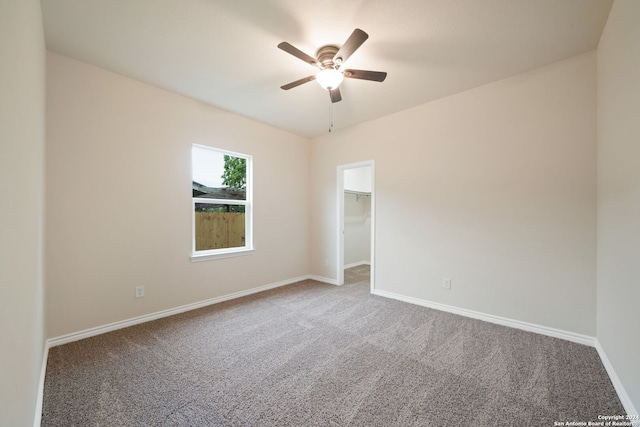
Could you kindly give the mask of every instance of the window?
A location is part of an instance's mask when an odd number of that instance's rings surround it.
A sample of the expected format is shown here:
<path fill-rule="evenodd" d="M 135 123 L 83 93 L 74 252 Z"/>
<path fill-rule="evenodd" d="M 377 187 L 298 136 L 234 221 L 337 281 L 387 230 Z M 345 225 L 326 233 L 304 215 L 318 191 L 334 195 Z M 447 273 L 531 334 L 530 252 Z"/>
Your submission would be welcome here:
<path fill-rule="evenodd" d="M 252 231 L 252 156 L 196 145 L 192 146 L 192 195 L 193 201 L 192 260 L 196 261 L 247 254 L 253 252 Z"/>

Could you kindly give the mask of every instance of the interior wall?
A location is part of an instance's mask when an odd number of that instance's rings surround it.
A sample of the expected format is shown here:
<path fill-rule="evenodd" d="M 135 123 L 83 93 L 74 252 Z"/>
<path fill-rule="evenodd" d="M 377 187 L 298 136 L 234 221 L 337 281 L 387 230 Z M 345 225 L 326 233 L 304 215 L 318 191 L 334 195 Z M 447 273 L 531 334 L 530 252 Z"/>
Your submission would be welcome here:
<path fill-rule="evenodd" d="M 40 1 L 36 0 L 0 1 L 0 108 L 0 278 L 0 341 L 2 348 L 0 352 L 0 426 L 33 426 L 44 346 L 43 325 L 43 288 L 42 267 L 44 183 L 43 170 L 45 111 L 45 50 Z"/>
<path fill-rule="evenodd" d="M 47 53 L 47 236 L 46 253 L 47 281 L 47 336 L 53 337 L 290 279 L 309 274 L 308 174 L 310 142 L 306 139 L 55 53 Z M 194 263 L 190 262 L 192 223 L 191 181 L 191 147 L 193 143 L 220 148 L 253 156 L 254 188 L 254 254 Z M 134 286 L 145 285 L 145 298 L 134 299 Z"/>
<path fill-rule="evenodd" d="M 592 336 L 596 333 L 596 238 L 596 75 L 595 52 L 589 53 L 312 140 L 311 274 L 335 277 L 335 209 L 336 167 L 366 158 L 376 160 L 376 289 Z M 443 276 L 453 279 L 450 291 L 441 286 Z"/>
<path fill-rule="evenodd" d="M 344 257 L 343 262 L 346 267 L 356 264 L 371 263 L 371 195 L 372 187 L 371 178 L 372 170 L 371 165 L 343 170 L 344 200 Z M 361 193 L 367 193 L 370 195 L 354 194 L 354 192 Z"/>
<path fill-rule="evenodd" d="M 357 167 L 344 170 L 344 189 L 358 192 L 371 193 L 372 189 L 371 176 L 371 166 L 364 166 L 362 167 Z"/>
<path fill-rule="evenodd" d="M 345 191 L 344 196 L 344 264 L 347 268 L 351 265 L 357 264 L 370 263 L 371 259 L 371 197 L 369 196 L 356 194 Z"/>
<path fill-rule="evenodd" d="M 597 237 L 598 241 L 597 284 L 597 337 L 637 411 L 640 407 L 640 364 L 637 359 L 640 352 L 638 306 L 640 299 L 640 265 L 637 260 L 640 253 L 640 117 L 640 2 L 633 0 L 615 0 L 598 47 L 598 216 Z"/>

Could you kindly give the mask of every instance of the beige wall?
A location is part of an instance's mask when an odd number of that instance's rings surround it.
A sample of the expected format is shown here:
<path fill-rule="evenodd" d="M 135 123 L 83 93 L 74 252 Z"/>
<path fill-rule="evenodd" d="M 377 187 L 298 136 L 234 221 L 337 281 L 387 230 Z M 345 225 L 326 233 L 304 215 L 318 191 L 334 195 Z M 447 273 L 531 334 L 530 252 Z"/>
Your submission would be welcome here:
<path fill-rule="evenodd" d="M 592 336 L 596 333 L 596 239 L 596 72 L 595 53 L 590 53 L 312 140 L 311 274 L 335 279 L 336 223 L 336 166 L 371 159 L 376 161 L 376 289 Z M 441 286 L 442 277 L 452 278 L 451 291 Z M 403 221 L 398 221 L 398 209 L 402 210 Z"/>
<path fill-rule="evenodd" d="M 636 0 L 615 0 L 598 48 L 598 217 L 597 337 L 636 409 L 640 411 L 640 343 L 638 339 L 640 331 L 639 303 L 640 299 L 640 58 L 640 3 Z"/>
<path fill-rule="evenodd" d="M 47 336 L 54 337 L 305 275 L 309 273 L 308 260 L 308 172 L 310 148 L 308 140 L 54 53 L 49 53 L 47 64 L 47 275 Z M 193 142 L 252 155 L 254 163 L 255 214 L 254 219 L 255 254 L 246 256 L 195 263 L 190 262 L 191 240 L 191 146 Z M 146 297 L 134 299 L 136 285 L 145 285 Z"/>
<path fill-rule="evenodd" d="M 0 375 L 0 426 L 24 426 L 33 425 L 43 352 L 43 294 L 42 273 L 43 209 L 44 189 L 43 174 L 45 79 L 45 51 L 40 2 L 36 0 L 0 1 L 0 241 Z"/>

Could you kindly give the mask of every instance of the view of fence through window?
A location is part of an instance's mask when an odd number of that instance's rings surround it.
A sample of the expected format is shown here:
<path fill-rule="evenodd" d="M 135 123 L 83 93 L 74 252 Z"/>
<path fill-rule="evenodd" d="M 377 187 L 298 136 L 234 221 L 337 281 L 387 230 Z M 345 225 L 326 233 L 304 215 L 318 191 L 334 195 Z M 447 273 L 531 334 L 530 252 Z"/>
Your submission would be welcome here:
<path fill-rule="evenodd" d="M 192 169 L 193 173 L 192 190 L 194 205 L 194 241 L 195 251 L 209 251 L 222 249 L 241 248 L 247 246 L 247 210 L 249 201 L 247 199 L 247 158 L 232 155 L 220 150 L 194 145 L 192 155 Z"/>
<path fill-rule="evenodd" d="M 196 251 L 227 248 L 241 247 L 245 247 L 245 213 L 235 212 L 206 211 L 199 211 L 197 206 L 195 214 L 195 233 Z"/>

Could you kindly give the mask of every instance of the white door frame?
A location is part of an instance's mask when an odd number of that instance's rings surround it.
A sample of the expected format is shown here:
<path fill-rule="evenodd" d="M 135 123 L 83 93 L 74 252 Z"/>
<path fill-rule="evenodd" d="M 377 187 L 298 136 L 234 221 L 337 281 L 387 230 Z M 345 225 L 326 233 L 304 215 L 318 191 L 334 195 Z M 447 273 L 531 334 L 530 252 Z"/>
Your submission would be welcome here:
<path fill-rule="evenodd" d="M 337 236 L 337 284 L 340 285 L 344 284 L 344 171 L 348 169 L 352 169 L 370 166 L 371 170 L 371 249 L 370 290 L 373 294 L 375 287 L 375 228 L 375 160 L 366 161 L 342 165 L 337 166 L 337 228 L 336 232 Z"/>

